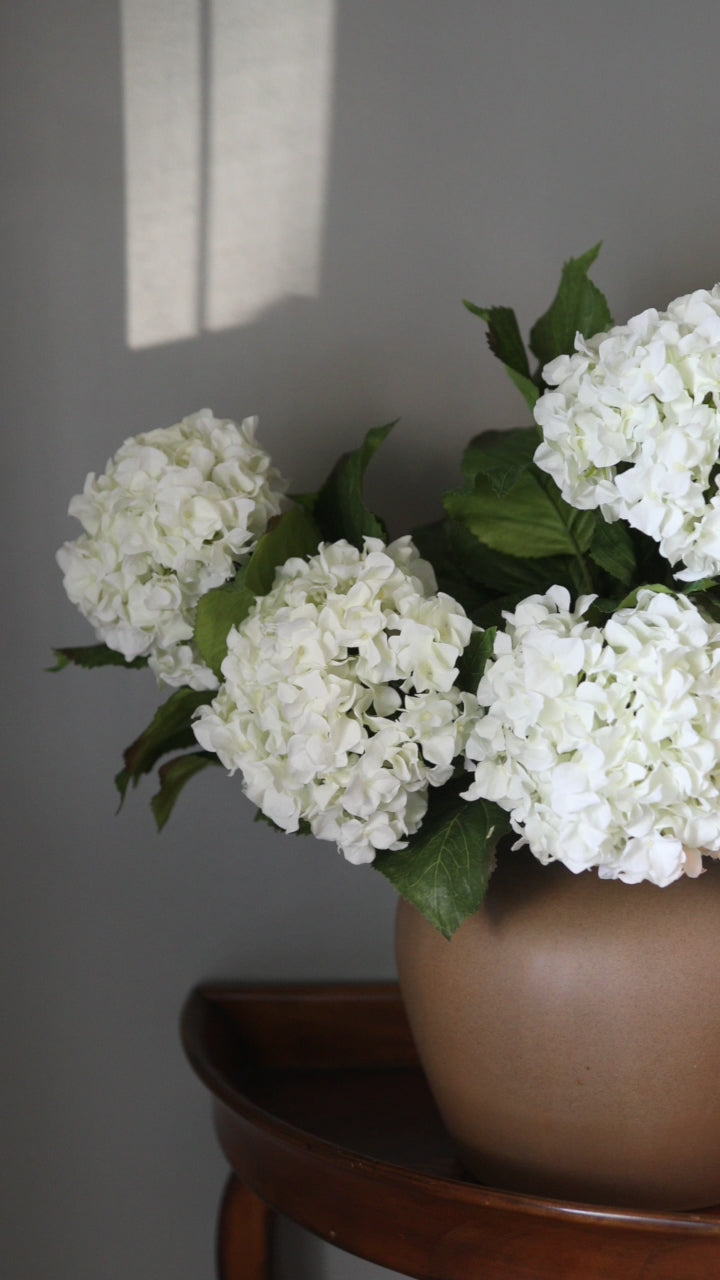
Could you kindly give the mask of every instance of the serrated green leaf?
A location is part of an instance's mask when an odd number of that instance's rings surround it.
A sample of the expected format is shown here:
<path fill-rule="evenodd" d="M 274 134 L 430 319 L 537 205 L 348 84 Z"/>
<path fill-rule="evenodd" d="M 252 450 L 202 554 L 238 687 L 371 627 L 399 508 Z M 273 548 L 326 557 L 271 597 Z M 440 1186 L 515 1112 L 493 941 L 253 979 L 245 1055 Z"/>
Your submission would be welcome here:
<path fill-rule="evenodd" d="M 192 715 L 198 707 L 210 702 L 214 696 L 213 691 L 197 691 L 183 687 L 176 690 L 158 709 L 150 724 L 123 753 L 124 767 L 116 776 L 115 781 L 122 802 L 130 782 L 136 785 L 142 775 L 148 773 L 163 755 L 197 745 L 192 726 Z"/>
<path fill-rule="evenodd" d="M 596 512 L 596 524 L 589 550 L 589 554 L 595 563 L 623 585 L 629 585 L 637 571 L 637 566 L 633 542 L 626 526 L 621 522 L 607 523 L 600 514 Z"/>
<path fill-rule="evenodd" d="M 563 268 L 559 288 L 551 306 L 532 328 L 530 335 L 530 349 L 538 360 L 541 368 L 559 355 L 573 353 L 575 337 L 578 332 L 587 338 L 611 327 L 613 322 L 607 301 L 601 291 L 588 277 L 588 271 L 597 258 L 601 247 L 600 243 L 579 257 L 568 261 Z"/>
<path fill-rule="evenodd" d="M 538 557 L 533 559 L 504 554 L 483 544 L 468 527 L 448 518 L 445 523 L 451 563 L 459 562 L 471 583 L 483 586 L 495 595 L 507 596 L 519 593 L 518 598 L 535 593 L 543 593 L 553 584 L 564 585 L 573 591 L 576 587 L 576 561 L 573 555 Z"/>
<path fill-rule="evenodd" d="M 527 354 L 514 310 L 506 306 L 494 306 L 483 308 L 464 299 L 464 305 L 468 311 L 482 319 L 487 324 L 487 341 L 492 353 L 508 367 L 529 378 L 530 372 Z"/>
<path fill-rule="evenodd" d="M 476 475 L 473 486 L 446 494 L 445 507 L 451 518 L 466 526 L 478 540 L 495 551 L 521 559 L 529 559 L 582 554 L 588 550 L 594 530 L 594 520 L 591 512 L 578 511 L 564 502 L 556 488 L 546 485 L 546 479 L 534 465 L 519 475 L 511 491 L 500 497 L 486 476 Z"/>
<path fill-rule="evenodd" d="M 471 481 L 479 474 L 484 475 L 489 479 L 494 491 L 501 497 L 510 491 L 521 475 L 531 467 L 535 451 L 543 438 L 538 427 L 531 427 L 497 431 L 488 431 L 475 436 L 465 449 L 461 465 L 463 474 Z"/>
<path fill-rule="evenodd" d="M 496 626 L 485 629 L 478 629 L 473 632 L 471 639 L 461 656 L 456 684 L 462 690 L 475 693 L 487 663 L 493 652 L 493 648 L 497 631 Z"/>
<path fill-rule="evenodd" d="M 184 754 L 169 761 L 162 765 L 158 772 L 160 787 L 151 800 L 151 807 L 155 818 L 158 831 L 162 830 L 168 819 L 181 792 L 188 781 L 199 772 L 209 765 L 220 763 L 218 757 L 209 751 Z"/>
<path fill-rule="evenodd" d="M 310 510 L 320 528 L 323 539 L 329 541 L 345 539 L 362 549 L 364 536 L 377 537 L 387 541 L 388 533 L 385 524 L 367 508 L 363 496 L 363 481 L 369 463 L 394 426 L 394 422 L 368 431 L 362 445 L 356 450 L 343 454 L 316 495 L 298 495 L 295 500 Z"/>
<path fill-rule="evenodd" d="M 102 643 L 86 646 L 53 648 L 57 660 L 55 665 L 46 669 L 52 672 L 60 671 L 69 665 L 76 665 L 88 669 L 103 666 L 121 666 L 130 669 L 140 669 L 146 667 L 148 661 L 146 657 L 140 657 L 130 660 L 125 659 L 122 654 Z"/>
<path fill-rule="evenodd" d="M 522 338 L 515 313 L 512 308 L 504 306 L 495 306 L 484 308 L 465 300 L 464 305 L 468 311 L 484 320 L 488 327 L 487 338 L 490 349 L 497 358 L 504 364 L 509 375 L 532 409 L 539 396 L 539 390 L 531 378 L 527 354 Z"/>
<path fill-rule="evenodd" d="M 461 799 L 458 792 L 468 786 L 468 777 L 431 794 L 427 814 L 420 830 L 412 836 L 405 850 L 377 853 L 373 865 L 448 939 L 470 914 L 478 909 L 484 897 L 495 860 L 495 847 L 499 838 L 509 830 L 507 814 L 495 804 L 482 801 L 467 802 Z"/>
<path fill-rule="evenodd" d="M 233 580 L 209 591 L 200 599 L 196 610 L 194 640 L 198 650 L 205 663 L 220 677 L 222 664 L 227 652 L 227 636 L 232 626 L 239 626 L 251 610 L 257 597 L 266 594 L 272 587 L 276 569 L 288 559 L 294 557 L 306 558 L 316 552 L 320 541 L 320 531 L 308 511 L 296 506 L 283 514 L 260 539 L 250 559 Z"/>

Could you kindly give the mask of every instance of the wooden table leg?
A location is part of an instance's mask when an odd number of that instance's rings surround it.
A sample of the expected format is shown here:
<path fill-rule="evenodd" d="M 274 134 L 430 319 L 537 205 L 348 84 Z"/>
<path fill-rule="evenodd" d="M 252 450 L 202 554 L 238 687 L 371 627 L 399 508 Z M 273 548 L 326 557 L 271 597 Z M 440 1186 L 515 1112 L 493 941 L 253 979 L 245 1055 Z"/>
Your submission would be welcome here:
<path fill-rule="evenodd" d="M 269 1207 L 232 1173 L 225 1188 L 219 1214 L 217 1236 L 217 1271 L 219 1280 L 269 1280 L 272 1213 Z"/>

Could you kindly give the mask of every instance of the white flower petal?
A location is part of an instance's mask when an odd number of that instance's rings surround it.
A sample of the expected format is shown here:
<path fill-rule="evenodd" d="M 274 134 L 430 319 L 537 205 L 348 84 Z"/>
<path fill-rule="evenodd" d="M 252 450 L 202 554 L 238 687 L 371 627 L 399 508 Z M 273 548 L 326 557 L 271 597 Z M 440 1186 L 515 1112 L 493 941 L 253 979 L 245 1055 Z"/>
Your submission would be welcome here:
<path fill-rule="evenodd" d="M 377 849 L 399 849 L 418 828 L 426 810 L 428 788 L 447 782 L 466 739 L 475 701 L 453 686 L 459 660 L 474 627 L 454 599 L 436 592 L 433 572 L 420 558 L 409 537 L 386 546 L 380 540 L 368 538 L 362 552 L 345 541 L 325 545 L 308 561 L 292 559 L 278 569 L 272 591 L 259 599 L 243 623 L 230 631 L 221 687 L 212 704 L 201 708 L 195 722 L 196 736 L 205 749 L 215 751 L 227 768 L 242 770 L 247 794 L 281 827 L 304 819 L 318 838 L 333 840 L 351 862 L 371 861 Z"/>
<path fill-rule="evenodd" d="M 477 693 L 481 714 L 470 729 L 465 750 L 467 765 L 474 775 L 466 798 L 494 800 L 509 812 L 513 829 L 543 863 L 558 859 L 575 872 L 596 866 L 601 876 L 634 882 L 645 879 L 662 886 L 697 870 L 697 854 L 720 852 L 720 626 L 706 621 L 688 598 L 644 589 L 638 593 L 637 605 L 620 610 L 600 629 L 584 621 L 590 597 L 569 611 L 567 598 L 554 591 L 525 600 L 506 620 L 505 638 L 487 664 Z M 555 661 L 555 653 L 571 655 L 572 661 Z"/>
<path fill-rule="evenodd" d="M 538 466 L 552 476 L 567 502 L 579 509 L 601 508 L 606 520 L 623 519 L 658 542 L 661 551 L 685 581 L 720 574 L 720 527 L 717 492 L 708 488 L 720 447 L 720 285 L 709 292 L 701 290 L 673 301 L 665 313 L 649 310 L 623 324 L 589 339 L 577 337 L 575 354 L 552 361 L 542 373 L 549 388 L 535 405 L 535 416 L 544 437 L 534 456 Z"/>
<path fill-rule="evenodd" d="M 146 656 L 159 681 L 172 686 L 187 684 L 196 689 L 215 689 L 218 681 L 191 645 L 195 608 L 202 594 L 232 577 L 238 564 L 247 559 L 271 517 L 280 513 L 284 483 L 255 439 L 257 420 L 251 417 L 240 424 L 214 418 L 210 410 L 202 410 L 170 428 L 155 430 L 125 441 L 101 475 L 89 474 L 82 493 L 71 500 L 69 511 L 83 524 L 84 534 L 60 548 L 57 556 L 68 595 L 94 627 L 99 638 L 128 658 Z"/>

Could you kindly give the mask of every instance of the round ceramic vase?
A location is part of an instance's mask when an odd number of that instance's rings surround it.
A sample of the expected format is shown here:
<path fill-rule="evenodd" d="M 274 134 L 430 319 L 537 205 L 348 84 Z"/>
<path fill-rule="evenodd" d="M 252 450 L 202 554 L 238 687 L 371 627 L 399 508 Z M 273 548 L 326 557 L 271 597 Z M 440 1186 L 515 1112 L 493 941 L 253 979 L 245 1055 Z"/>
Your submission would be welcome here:
<path fill-rule="evenodd" d="M 665 888 L 600 880 L 595 871 L 574 875 L 560 864 L 544 867 L 524 850 L 502 852 L 483 907 L 448 941 L 411 906 L 401 901 L 397 921 L 398 964 L 401 988 L 418 1051 L 446 1127 L 467 1170 L 487 1186 L 596 1204 L 678 1210 L 720 1205 L 720 864 L 712 862 L 698 879 L 684 878 Z"/>

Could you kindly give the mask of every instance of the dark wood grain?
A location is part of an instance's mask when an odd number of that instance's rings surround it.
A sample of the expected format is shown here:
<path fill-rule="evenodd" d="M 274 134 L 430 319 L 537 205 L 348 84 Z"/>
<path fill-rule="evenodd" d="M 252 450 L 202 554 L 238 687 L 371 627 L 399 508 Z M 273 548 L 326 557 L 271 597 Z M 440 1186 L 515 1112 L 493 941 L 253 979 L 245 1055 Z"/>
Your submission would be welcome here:
<path fill-rule="evenodd" d="M 715 1209 L 691 1214 L 656 1213 L 580 1205 L 502 1192 L 464 1179 L 417 1063 L 398 992 L 394 986 L 245 988 L 215 985 L 198 989 L 188 1000 L 183 1019 L 184 1044 L 195 1069 L 213 1095 L 217 1136 L 234 1172 L 256 1197 L 332 1243 L 369 1260 L 422 1280 L 708 1280 L 720 1273 L 720 1216 Z M 239 1200 L 224 1245 L 227 1280 L 247 1280 L 246 1273 L 229 1269 L 243 1229 Z"/>

